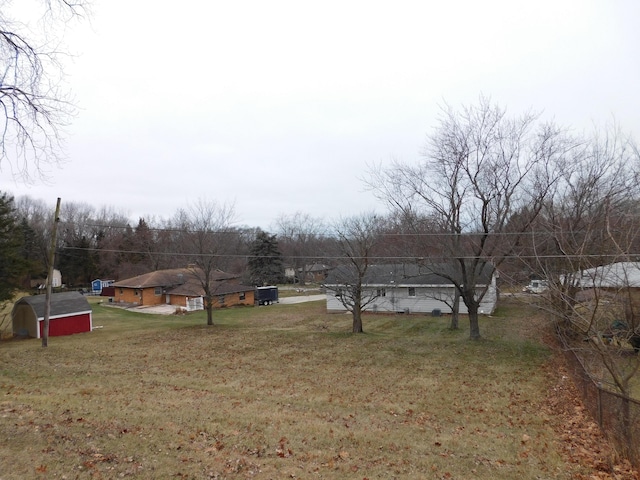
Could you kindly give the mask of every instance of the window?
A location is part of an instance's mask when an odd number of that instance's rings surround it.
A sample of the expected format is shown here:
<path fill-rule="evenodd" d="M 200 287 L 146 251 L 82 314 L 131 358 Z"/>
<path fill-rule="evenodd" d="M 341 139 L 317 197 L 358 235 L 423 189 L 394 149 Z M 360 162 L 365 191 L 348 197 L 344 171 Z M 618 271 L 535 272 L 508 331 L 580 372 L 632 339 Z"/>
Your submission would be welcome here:
<path fill-rule="evenodd" d="M 245 292 L 240 292 L 239 295 L 239 300 L 245 300 L 246 296 L 245 298 Z"/>
<path fill-rule="evenodd" d="M 411 297 L 416 297 L 416 291 L 415 287 L 409 287 L 408 290 L 408 296 Z"/>
<path fill-rule="evenodd" d="M 158 286 L 156 288 L 155 286 L 154 293 L 157 297 L 158 296 L 162 295 L 162 287 Z"/>
<path fill-rule="evenodd" d="M 380 289 L 377 289 L 377 296 L 380 297 L 385 297 L 386 295 L 386 289 L 382 288 L 378 288 Z"/>
<path fill-rule="evenodd" d="M 218 298 L 218 303 L 221 305 L 223 305 L 225 301 L 225 295 L 219 295 Z"/>

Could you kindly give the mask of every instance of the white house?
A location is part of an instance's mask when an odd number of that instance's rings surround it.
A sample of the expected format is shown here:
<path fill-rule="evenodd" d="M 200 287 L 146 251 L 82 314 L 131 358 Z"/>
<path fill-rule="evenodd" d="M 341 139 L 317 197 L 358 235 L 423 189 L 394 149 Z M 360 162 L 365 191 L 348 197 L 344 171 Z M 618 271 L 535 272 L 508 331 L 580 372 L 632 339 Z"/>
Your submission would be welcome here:
<path fill-rule="evenodd" d="M 58 288 L 62 286 L 62 276 L 60 270 L 54 268 L 51 283 L 52 288 Z M 46 289 L 46 284 L 48 277 L 46 278 L 32 279 L 30 287 L 40 290 Z"/>
<path fill-rule="evenodd" d="M 420 313 L 451 313 L 455 290 L 451 281 L 418 265 L 408 264 L 396 264 L 392 265 L 370 265 L 363 281 L 363 297 L 372 299 L 365 308 L 366 311 L 377 312 Z M 346 310 L 338 295 L 341 288 L 349 288 L 345 268 L 338 267 L 329 274 L 325 284 L 327 291 L 327 311 L 341 312 Z M 479 308 L 480 314 L 490 314 L 496 309 L 497 297 L 496 279 L 494 271 L 479 275 L 478 292 L 487 289 Z M 461 300 L 459 313 L 468 314 L 466 305 Z"/>

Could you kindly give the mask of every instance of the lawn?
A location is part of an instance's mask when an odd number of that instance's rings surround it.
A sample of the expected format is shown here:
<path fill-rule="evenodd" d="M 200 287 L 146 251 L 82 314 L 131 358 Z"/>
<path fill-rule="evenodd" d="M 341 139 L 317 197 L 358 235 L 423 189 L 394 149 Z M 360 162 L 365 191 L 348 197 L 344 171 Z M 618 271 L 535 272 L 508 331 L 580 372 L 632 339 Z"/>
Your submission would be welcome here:
<path fill-rule="evenodd" d="M 551 355 L 531 327 L 531 316 L 512 306 L 481 322 L 483 341 L 470 342 L 464 321 L 460 331 L 449 331 L 446 317 L 391 315 L 364 316 L 365 335 L 350 335 L 350 316 L 325 313 L 323 301 L 306 304 L 237 308 L 215 312 L 215 326 L 207 328 L 204 312 L 181 316 L 162 316 L 134 313 L 95 303 L 93 332 L 65 337 L 53 337 L 45 350 L 37 339 L 0 342 L 0 478 L 91 478 L 338 479 L 503 479 L 570 478 L 577 467 L 562 460 L 555 430 L 558 421 L 542 409 L 552 381 L 545 366 Z"/>

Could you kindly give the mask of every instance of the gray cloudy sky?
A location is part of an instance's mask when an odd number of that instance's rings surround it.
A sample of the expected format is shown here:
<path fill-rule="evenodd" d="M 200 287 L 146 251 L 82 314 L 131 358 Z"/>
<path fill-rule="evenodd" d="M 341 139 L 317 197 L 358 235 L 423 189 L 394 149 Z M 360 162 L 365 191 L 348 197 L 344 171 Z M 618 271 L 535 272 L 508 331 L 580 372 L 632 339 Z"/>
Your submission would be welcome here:
<path fill-rule="evenodd" d="M 55 200 L 86 202 L 98 207 L 109 204 L 137 221 L 138 216 L 166 217 L 200 198 L 236 204 L 237 224 L 268 228 L 277 216 L 300 211 L 327 220 L 372 210 L 385 211 L 360 181 L 369 164 L 418 159 L 427 132 L 435 125 L 439 106 L 446 102 L 453 106 L 474 103 L 482 93 L 515 114 L 532 108 L 579 132 L 615 120 L 640 139 L 640 3 L 635 0 L 443 1 L 307 0 L 233 1 L 95 0 L 92 21 L 67 33 L 66 42 L 77 57 L 67 66 L 68 81 L 80 110 L 67 134 L 68 162 L 51 170 L 49 184 L 23 185 L 9 178 L 8 170 L 3 168 L 0 189 L 45 200 L 55 207 Z"/>

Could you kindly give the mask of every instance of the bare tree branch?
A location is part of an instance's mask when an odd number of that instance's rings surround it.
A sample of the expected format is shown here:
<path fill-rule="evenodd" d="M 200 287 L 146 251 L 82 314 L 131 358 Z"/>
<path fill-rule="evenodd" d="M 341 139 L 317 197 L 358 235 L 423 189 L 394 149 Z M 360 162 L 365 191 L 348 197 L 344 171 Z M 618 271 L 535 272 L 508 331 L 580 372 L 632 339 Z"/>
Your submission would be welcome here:
<path fill-rule="evenodd" d="M 64 71 L 60 58 L 66 54 L 58 47 L 60 28 L 72 18 L 81 18 L 88 13 L 88 1 L 73 2 L 66 0 L 43 0 L 42 5 L 42 17 L 39 23 L 40 30 L 34 33 L 26 24 L 6 16 L 10 9 L 10 2 L 0 0 L 0 169 L 8 169 L 14 177 L 24 181 L 46 176 L 45 166 L 58 163 L 64 159 L 63 131 L 75 112 L 67 92 L 62 88 Z"/>
<path fill-rule="evenodd" d="M 446 105 L 437 125 L 428 137 L 421 162 L 414 164 L 396 162 L 388 169 L 375 171 L 368 185 L 395 210 L 407 218 L 431 218 L 442 236 L 437 244 L 439 252 L 432 251 L 432 256 L 424 260 L 433 268 L 448 265 L 442 272 L 433 271 L 454 284 L 469 312 L 471 339 L 479 338 L 478 309 L 488 287 L 477 288 L 479 277 L 496 268 L 510 255 L 543 206 L 543 202 L 556 180 L 555 172 L 575 145 L 555 126 L 538 124 L 538 116 L 529 112 L 519 117 L 509 117 L 504 109 L 490 103 L 489 99 L 481 98 L 477 106 L 464 107 L 457 111 Z M 514 214 L 519 214 L 518 222 L 513 222 Z"/>

